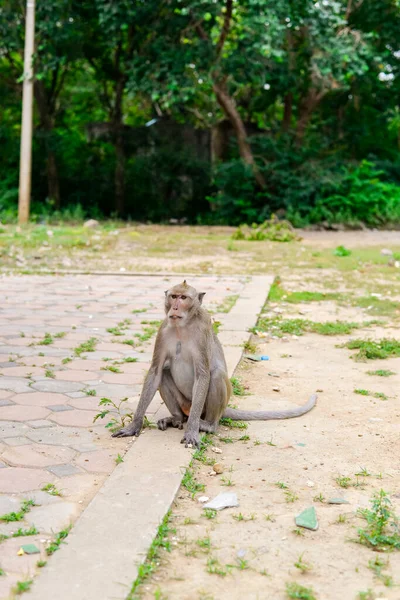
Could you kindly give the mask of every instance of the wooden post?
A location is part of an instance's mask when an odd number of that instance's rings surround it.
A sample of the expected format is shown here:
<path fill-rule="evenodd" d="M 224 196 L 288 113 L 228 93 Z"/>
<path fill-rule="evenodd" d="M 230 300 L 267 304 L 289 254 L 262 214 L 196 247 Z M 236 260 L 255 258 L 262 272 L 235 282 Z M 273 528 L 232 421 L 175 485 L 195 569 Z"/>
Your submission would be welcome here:
<path fill-rule="evenodd" d="M 32 146 L 32 124 L 33 102 L 33 64 L 34 42 L 35 18 L 35 0 L 27 0 L 26 9 L 25 39 L 24 60 L 23 98 L 22 105 L 22 118 L 21 135 L 20 158 L 19 196 L 18 215 L 18 220 L 20 224 L 28 223 L 29 218 L 30 206 L 31 184 Z"/>

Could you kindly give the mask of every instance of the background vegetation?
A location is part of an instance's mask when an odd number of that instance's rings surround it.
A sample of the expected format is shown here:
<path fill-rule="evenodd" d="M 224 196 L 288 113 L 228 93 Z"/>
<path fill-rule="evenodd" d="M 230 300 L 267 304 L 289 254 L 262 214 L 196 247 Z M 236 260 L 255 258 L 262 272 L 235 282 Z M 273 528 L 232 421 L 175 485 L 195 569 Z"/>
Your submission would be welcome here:
<path fill-rule="evenodd" d="M 260 222 L 275 212 L 286 215 L 296 226 L 319 222 L 394 226 L 400 222 L 400 92 L 399 0 L 226 0 L 219 2 L 211 0 L 59 0 L 38 3 L 36 16 L 35 95 L 35 121 L 33 171 L 33 214 L 38 222 L 60 216 L 74 218 L 109 216 L 156 221 L 186 218 L 189 222 L 238 224 L 244 222 Z M 18 181 L 22 63 L 24 39 L 24 1 L 3 0 L 0 12 L 0 218 L 4 222 L 15 221 Z"/>

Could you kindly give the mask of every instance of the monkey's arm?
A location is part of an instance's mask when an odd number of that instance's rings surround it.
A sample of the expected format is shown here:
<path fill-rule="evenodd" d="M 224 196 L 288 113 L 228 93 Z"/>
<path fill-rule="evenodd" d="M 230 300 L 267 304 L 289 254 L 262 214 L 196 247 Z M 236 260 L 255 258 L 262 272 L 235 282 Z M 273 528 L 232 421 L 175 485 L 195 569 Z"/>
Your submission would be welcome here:
<path fill-rule="evenodd" d="M 166 353 L 162 348 L 162 334 L 160 329 L 157 336 L 151 366 L 145 380 L 136 412 L 132 421 L 125 427 L 114 433 L 111 437 L 117 437 L 138 436 L 142 428 L 145 414 L 147 409 L 160 385 L 162 376 L 163 369 L 166 359 Z"/>

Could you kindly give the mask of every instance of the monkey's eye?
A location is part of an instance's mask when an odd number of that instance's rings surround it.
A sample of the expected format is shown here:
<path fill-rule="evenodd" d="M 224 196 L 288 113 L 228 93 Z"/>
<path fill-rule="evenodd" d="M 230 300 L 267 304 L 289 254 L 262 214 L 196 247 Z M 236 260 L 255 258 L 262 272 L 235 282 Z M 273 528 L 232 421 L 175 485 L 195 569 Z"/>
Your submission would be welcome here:
<path fill-rule="evenodd" d="M 173 299 L 176 299 L 178 297 L 175 295 L 171 295 L 172 300 Z"/>
<path fill-rule="evenodd" d="M 184 295 L 182 295 L 181 298 L 183 300 L 185 300 L 187 297 Z"/>

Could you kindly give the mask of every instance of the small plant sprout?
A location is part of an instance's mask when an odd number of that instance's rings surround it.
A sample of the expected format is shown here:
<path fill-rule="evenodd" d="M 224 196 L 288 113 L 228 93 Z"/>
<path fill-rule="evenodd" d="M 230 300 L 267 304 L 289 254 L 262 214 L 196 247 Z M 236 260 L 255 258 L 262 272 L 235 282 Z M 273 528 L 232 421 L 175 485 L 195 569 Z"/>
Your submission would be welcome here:
<path fill-rule="evenodd" d="M 310 600 L 316 600 L 316 597 L 312 588 L 307 588 L 301 585 L 294 582 L 286 583 L 286 591 L 287 597 L 291 599 Z"/>
<path fill-rule="evenodd" d="M 303 560 L 304 553 L 302 553 L 294 564 L 294 566 L 298 569 L 303 573 L 305 573 L 309 571 L 313 568 L 311 564 Z"/>
<path fill-rule="evenodd" d="M 391 503 L 387 493 L 383 490 L 380 491 L 374 495 L 371 501 L 371 509 L 367 509 L 359 510 L 358 514 L 367 521 L 367 527 L 358 529 L 358 542 L 377 551 L 383 551 L 393 549 L 400 550 L 400 536 L 398 520 L 391 507 Z"/>
<path fill-rule="evenodd" d="M 346 523 L 347 521 L 347 515 L 342 513 L 340 514 L 339 514 L 336 520 L 336 523 L 341 524 Z"/>
<path fill-rule="evenodd" d="M 318 494 L 319 495 L 314 496 L 313 500 L 316 502 L 324 503 L 326 499 L 323 495 L 322 493 Z"/>
<path fill-rule="evenodd" d="M 355 476 L 358 477 L 367 477 L 371 476 L 371 473 L 365 468 L 360 468 L 359 472 L 355 473 Z"/>
<path fill-rule="evenodd" d="M 305 535 L 303 530 L 299 528 L 296 528 L 292 530 L 292 532 L 293 534 L 299 537 L 304 537 L 304 535 Z"/>
<path fill-rule="evenodd" d="M 41 489 L 43 491 L 44 491 L 53 496 L 62 496 L 61 490 L 60 492 L 55 485 L 51 483 L 47 483 L 49 484 L 45 484 Z"/>
<path fill-rule="evenodd" d="M 124 460 L 123 458 L 119 453 L 115 459 L 115 461 L 116 465 L 120 464 L 125 461 Z"/>
<path fill-rule="evenodd" d="M 103 410 L 94 417 L 93 421 L 94 423 L 99 419 L 104 419 L 106 416 L 110 416 L 110 421 L 104 426 L 113 432 L 124 426 L 132 420 L 133 414 L 132 412 L 128 412 L 124 413 L 123 410 L 125 404 L 128 400 L 128 398 L 124 398 L 118 403 L 108 398 L 102 398 L 99 403 L 99 407 L 108 406 L 112 408 Z"/>
<path fill-rule="evenodd" d="M 211 520 L 216 518 L 217 516 L 217 511 L 214 509 L 209 508 L 205 508 L 203 512 L 203 516 L 208 519 Z"/>
<path fill-rule="evenodd" d="M 343 488 L 347 488 L 351 486 L 351 478 L 349 477 L 341 476 L 337 476 L 335 480 L 338 485 Z"/>

